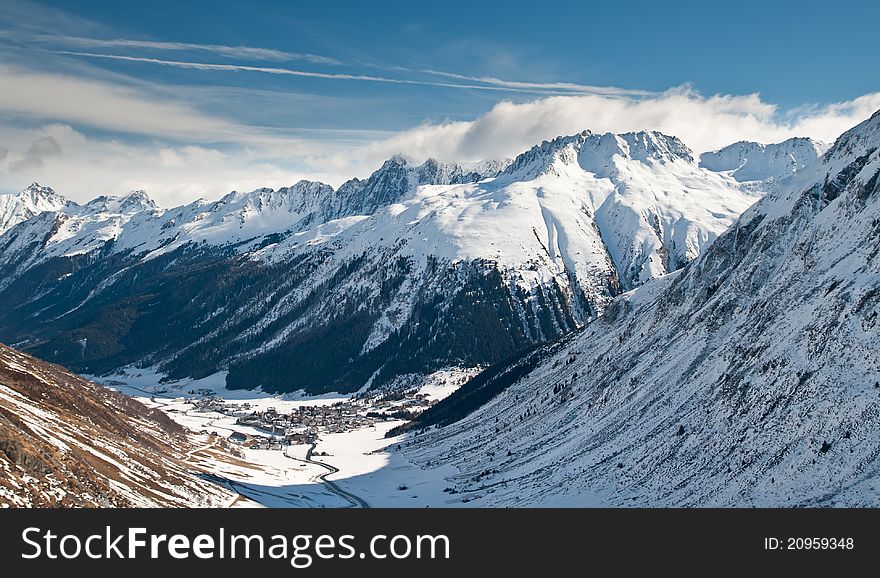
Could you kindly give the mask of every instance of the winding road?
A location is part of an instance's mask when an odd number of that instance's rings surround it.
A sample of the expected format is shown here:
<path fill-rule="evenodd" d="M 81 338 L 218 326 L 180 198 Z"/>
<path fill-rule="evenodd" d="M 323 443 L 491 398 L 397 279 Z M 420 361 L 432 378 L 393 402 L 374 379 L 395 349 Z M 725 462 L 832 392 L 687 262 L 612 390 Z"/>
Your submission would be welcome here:
<path fill-rule="evenodd" d="M 342 489 L 331 480 L 325 479 L 328 475 L 339 472 L 339 469 L 329 464 L 313 460 L 312 454 L 317 444 L 312 443 L 307 451 L 305 459 L 302 459 L 291 456 L 284 452 L 285 457 L 298 461 L 322 467 L 328 471 L 315 477 L 319 481 L 327 486 L 330 491 L 348 501 L 353 507 L 366 509 L 370 507 L 366 501 L 355 495 Z"/>

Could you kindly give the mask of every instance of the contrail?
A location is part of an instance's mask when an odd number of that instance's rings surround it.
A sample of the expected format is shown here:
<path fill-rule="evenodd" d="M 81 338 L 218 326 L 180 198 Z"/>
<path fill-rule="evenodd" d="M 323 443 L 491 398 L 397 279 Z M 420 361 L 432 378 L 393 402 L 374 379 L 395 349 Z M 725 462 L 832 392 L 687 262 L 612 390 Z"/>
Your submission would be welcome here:
<path fill-rule="evenodd" d="M 234 64 L 223 64 L 159 59 L 155 58 L 71 51 L 56 51 L 53 53 L 75 56 L 154 64 L 181 68 L 211 71 L 250 72 L 301 77 L 341 80 L 349 80 L 406 85 L 414 85 L 461 89 L 507 92 L 531 93 L 549 95 L 598 94 L 612 95 L 617 94 L 621 96 L 625 95 L 624 89 L 609 89 L 603 93 L 600 89 L 590 92 L 586 89 L 597 88 L 561 83 L 546 85 L 531 83 L 519 83 L 490 78 L 486 80 L 474 77 L 474 81 L 488 84 L 465 84 L 394 78 L 381 76 L 341 73 L 331 73 L 300 70 L 282 67 L 270 67 Z M 445 73 L 456 78 L 469 79 L 469 77 Z M 580 92 L 575 91 L 574 86 L 584 90 Z"/>

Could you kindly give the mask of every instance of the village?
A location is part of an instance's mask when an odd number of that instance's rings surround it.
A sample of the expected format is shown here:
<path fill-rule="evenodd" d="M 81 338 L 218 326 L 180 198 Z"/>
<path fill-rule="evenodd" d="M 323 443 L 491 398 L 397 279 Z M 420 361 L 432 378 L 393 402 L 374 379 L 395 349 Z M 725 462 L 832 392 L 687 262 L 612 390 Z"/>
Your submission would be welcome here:
<path fill-rule="evenodd" d="M 235 426 L 242 426 L 228 436 L 229 441 L 251 449 L 277 449 L 289 445 L 315 444 L 321 433 L 344 433 L 372 426 L 379 422 L 397 419 L 409 420 L 435 403 L 434 399 L 414 391 L 406 392 L 399 391 L 374 394 L 368 397 L 346 399 L 327 404 L 300 405 L 286 412 L 280 411 L 275 406 L 258 407 L 249 402 L 238 403 L 226 400 L 211 390 L 194 390 L 186 403 L 193 406 L 191 411 L 202 413 L 216 413 L 235 418 Z M 204 429 L 203 434 L 215 433 Z"/>

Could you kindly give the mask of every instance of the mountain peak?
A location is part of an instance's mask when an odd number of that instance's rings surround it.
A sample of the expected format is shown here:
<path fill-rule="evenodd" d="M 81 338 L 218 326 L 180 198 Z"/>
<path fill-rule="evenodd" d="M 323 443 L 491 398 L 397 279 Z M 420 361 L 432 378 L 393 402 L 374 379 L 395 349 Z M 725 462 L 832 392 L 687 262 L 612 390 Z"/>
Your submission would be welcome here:
<path fill-rule="evenodd" d="M 152 198 L 143 190 L 134 190 L 120 200 L 120 208 L 122 212 L 139 211 L 152 210 L 158 208 L 158 206 Z"/>
<path fill-rule="evenodd" d="M 800 171 L 815 162 L 828 146 L 806 137 L 793 137 L 779 143 L 765 144 L 749 141 L 739 141 L 715 151 L 710 151 L 700 155 L 700 167 L 717 172 L 729 172 L 732 177 L 740 182 L 774 182 Z"/>
<path fill-rule="evenodd" d="M 504 158 L 502 159 L 487 159 L 480 161 L 461 164 L 462 169 L 469 175 L 473 175 L 478 177 L 472 180 L 480 180 L 495 177 L 513 163 L 513 158 Z"/>
<path fill-rule="evenodd" d="M 548 170 L 554 162 L 559 161 L 565 164 L 570 164 L 576 157 L 581 145 L 593 135 L 589 130 L 585 130 L 575 135 L 560 136 L 550 140 L 545 140 L 519 155 L 512 162 L 501 174 L 506 176 L 524 180 L 534 178 Z"/>
<path fill-rule="evenodd" d="M 48 187 L 41 186 L 38 182 L 34 182 L 18 194 L 14 195 L 0 195 L 0 235 L 17 224 L 45 211 L 57 211 L 74 204 Z"/>
<path fill-rule="evenodd" d="M 301 180 L 291 186 L 279 188 L 275 193 L 286 198 L 290 204 L 290 208 L 295 212 L 304 212 L 322 203 L 329 202 L 333 194 L 333 189 L 331 186 L 319 181 Z"/>
<path fill-rule="evenodd" d="M 403 167 L 410 166 L 413 164 L 411 160 L 402 154 L 401 153 L 397 153 L 386 160 L 383 164 L 380 170 L 390 167 Z"/>
<path fill-rule="evenodd" d="M 643 131 L 625 133 L 618 135 L 627 145 L 627 154 L 629 158 L 645 162 L 652 160 L 663 162 L 679 159 L 689 162 L 694 162 L 693 153 L 678 137 L 667 135 L 658 131 L 643 130 Z"/>
<path fill-rule="evenodd" d="M 16 196 L 24 202 L 29 202 L 33 208 L 39 204 L 48 202 L 53 205 L 59 203 L 67 203 L 66 199 L 57 193 L 52 188 L 42 186 L 37 182 L 33 182 Z"/>
<path fill-rule="evenodd" d="M 261 187 L 248 192 L 232 191 L 213 204 L 211 211 L 236 212 L 241 219 L 246 220 L 252 215 L 268 212 L 300 214 L 318 210 L 320 205 L 329 201 L 333 193 L 332 187 L 319 181 L 301 180 L 292 185 L 278 188 Z"/>
<path fill-rule="evenodd" d="M 420 164 L 404 155 L 396 154 L 384 162 L 381 167 L 365 179 L 354 178 L 342 184 L 335 193 L 330 216 L 334 218 L 344 216 L 371 214 L 381 207 L 397 202 L 423 185 L 449 185 L 476 182 L 488 177 L 495 177 L 506 163 L 502 161 L 482 162 L 474 164 L 467 169 L 457 163 L 444 163 L 432 157 L 427 159 Z"/>
<path fill-rule="evenodd" d="M 875 150 L 880 144 L 880 110 L 877 110 L 872 116 L 841 135 L 826 152 L 822 162 L 826 164 L 836 159 L 853 156 L 860 156 Z"/>
<path fill-rule="evenodd" d="M 52 191 L 51 187 L 45 187 L 41 186 L 38 182 L 34 181 L 27 187 L 21 193 L 28 193 L 38 191 Z"/>
<path fill-rule="evenodd" d="M 97 197 L 88 202 L 85 206 L 90 212 L 97 213 L 110 213 L 130 215 L 143 212 L 155 210 L 159 208 L 153 199 L 143 190 L 135 190 L 123 196 L 103 195 Z"/>
<path fill-rule="evenodd" d="M 558 137 L 535 146 L 517 157 L 502 173 L 518 179 L 531 179 L 550 170 L 554 164 L 572 165 L 578 163 L 583 169 L 603 175 L 614 156 L 649 164 L 654 162 L 665 163 L 679 159 L 690 163 L 694 161 L 692 152 L 679 138 L 654 131 L 642 131 L 617 134 L 613 133 L 595 134 L 588 130 L 584 130 L 577 134 Z"/>

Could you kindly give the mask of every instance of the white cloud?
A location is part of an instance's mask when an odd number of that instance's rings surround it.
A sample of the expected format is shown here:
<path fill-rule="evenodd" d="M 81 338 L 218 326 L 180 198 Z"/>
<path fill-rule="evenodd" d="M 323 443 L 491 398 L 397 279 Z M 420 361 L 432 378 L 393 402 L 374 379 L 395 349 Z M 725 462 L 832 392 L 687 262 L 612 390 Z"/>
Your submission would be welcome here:
<path fill-rule="evenodd" d="M 418 159 L 432 157 L 442 160 L 468 161 L 514 156 L 543 140 L 576 133 L 586 129 L 596 132 L 618 132 L 654 130 L 677 136 L 698 153 L 718 148 L 739 140 L 750 140 L 767 143 L 780 141 L 793 136 L 807 136 L 830 143 L 844 131 L 859 123 L 880 108 L 880 93 L 871 93 L 850 101 L 796 111 L 791 116 L 780 115 L 777 106 L 763 101 L 758 95 L 705 97 L 687 88 L 680 88 L 652 97 L 637 99 L 601 97 L 596 95 L 574 96 L 555 96 L 518 104 L 507 101 L 498 103 L 493 109 L 473 121 L 423 125 L 364 147 L 361 156 L 372 165 L 395 153 L 402 153 Z M 331 158 L 331 165 L 341 169 L 342 157 Z"/>
<path fill-rule="evenodd" d="M 503 101 L 473 120 L 420 125 L 384 139 L 366 131 L 357 138 L 344 138 L 330 130 L 303 131 L 306 137 L 230 121 L 170 98 L 168 91 L 129 88 L 123 84 L 56 73 L 24 71 L 0 62 L 0 192 L 14 192 L 36 179 L 82 202 L 100 194 L 119 194 L 142 187 L 166 206 L 180 204 L 198 197 L 215 198 L 229 191 L 289 185 L 304 177 L 337 185 L 350 176 L 366 176 L 390 156 L 400 153 L 418 159 L 432 157 L 448 161 L 468 161 L 515 156 L 540 141 L 589 129 L 597 132 L 651 129 L 678 136 L 698 153 L 741 140 L 776 142 L 792 136 L 807 136 L 829 142 L 880 108 L 880 93 L 871 93 L 847 102 L 805 107 L 785 113 L 756 95 L 721 95 L 705 97 L 685 87 L 646 97 L 587 95 L 552 96 L 521 103 Z"/>
<path fill-rule="evenodd" d="M 210 147 L 189 145 L 171 145 L 159 142 L 127 143 L 111 139 L 90 138 L 67 125 L 55 123 L 32 129 L 19 129 L 4 127 L 0 134 L 3 144 L 10 149 L 5 160 L 0 157 L 0 191 L 11 192 L 20 190 L 33 181 L 50 186 L 71 199 L 82 202 L 101 194 L 121 195 L 135 189 L 144 189 L 162 206 L 175 206 L 202 197 L 213 199 L 234 190 L 250 190 L 262 186 L 278 187 L 292 184 L 305 177 L 341 181 L 341 176 L 301 171 L 267 160 L 267 155 L 240 149 L 225 151 Z M 43 153 L 38 162 L 34 162 L 35 151 Z"/>
<path fill-rule="evenodd" d="M 608 86 L 599 86 L 565 82 L 538 82 L 502 79 L 490 76 L 474 76 L 455 72 L 373 64 L 367 65 L 383 70 L 411 73 L 463 81 L 467 83 L 442 82 L 419 79 L 301 70 L 279 67 L 238 64 L 196 62 L 185 60 L 170 60 L 132 54 L 114 54 L 103 52 L 88 52 L 83 49 L 118 49 L 175 52 L 204 52 L 227 58 L 255 61 L 303 61 L 319 65 L 343 66 L 348 64 L 329 56 L 285 51 L 271 48 L 117 38 L 111 39 L 0 29 L 0 39 L 8 39 L 26 46 L 34 45 L 54 48 L 53 53 L 61 55 L 134 62 L 205 71 L 246 72 L 341 80 L 348 80 L 491 91 L 532 93 L 545 95 L 558 94 L 595 94 L 607 96 L 645 96 L 653 94 L 649 91 Z"/>
<path fill-rule="evenodd" d="M 644 90 L 563 82 L 538 82 L 509 80 L 488 76 L 476 76 L 431 69 L 414 69 L 398 66 L 372 65 L 385 70 L 417 73 L 455 80 L 468 81 L 466 85 L 360 75 L 326 73 L 294 70 L 283 68 L 228 64 L 219 64 L 160 59 L 128 55 L 67 51 L 59 51 L 59 53 L 85 57 L 124 60 L 204 70 L 261 72 L 275 74 L 383 82 L 421 84 L 432 86 L 493 90 L 509 89 L 522 92 L 595 94 L 609 96 L 646 96 L 654 93 Z M 338 65 L 346 64 L 333 57 L 304 53 L 296 53 L 259 47 L 151 41 L 128 39 L 103 39 L 49 35 L 36 35 L 28 38 L 60 46 L 87 48 L 125 48 L 183 52 L 198 51 L 211 53 L 221 56 L 245 60 L 286 61 L 305 61 L 317 64 Z M 471 83 L 485 84 L 490 86 L 476 86 Z"/>
<path fill-rule="evenodd" d="M 235 123 L 204 114 L 184 104 L 154 97 L 127 87 L 98 80 L 57 73 L 32 72 L 0 62 L 0 112 L 39 119 L 50 119 L 87 125 L 105 130 L 211 142 L 241 138 L 241 134 L 254 134 L 255 130 L 248 130 Z"/>
<path fill-rule="evenodd" d="M 24 172 L 30 170 L 43 168 L 45 160 L 62 154 L 62 149 L 57 140 L 52 136 L 44 136 L 33 141 L 25 152 L 10 161 L 9 165 L 12 172 Z"/>

